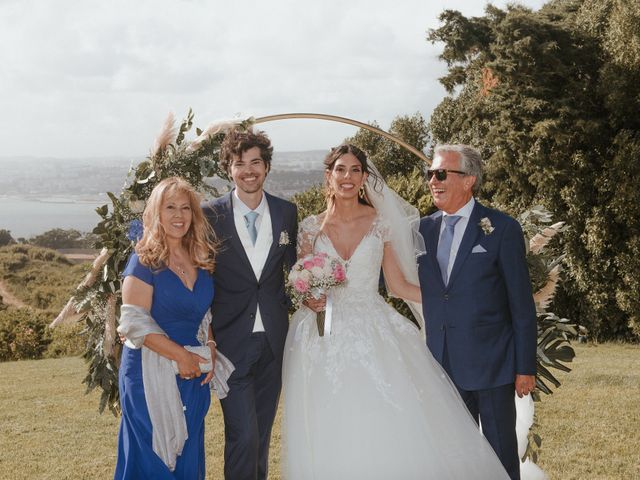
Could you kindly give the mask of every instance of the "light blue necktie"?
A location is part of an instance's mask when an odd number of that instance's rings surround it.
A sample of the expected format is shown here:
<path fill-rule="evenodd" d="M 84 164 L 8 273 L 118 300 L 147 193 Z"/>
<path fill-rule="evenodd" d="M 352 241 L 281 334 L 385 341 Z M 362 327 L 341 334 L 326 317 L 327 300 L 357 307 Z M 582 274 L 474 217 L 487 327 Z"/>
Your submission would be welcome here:
<path fill-rule="evenodd" d="M 257 237 L 256 220 L 259 214 L 255 211 L 251 211 L 244 215 L 245 221 L 246 226 L 253 245 L 255 244 Z"/>
<path fill-rule="evenodd" d="M 460 220 L 461 216 L 451 215 L 446 215 L 443 219 L 445 223 L 445 227 L 442 233 L 438 244 L 436 257 L 440 268 L 444 284 L 447 285 L 448 281 L 448 268 L 455 228 L 456 223 Z"/>

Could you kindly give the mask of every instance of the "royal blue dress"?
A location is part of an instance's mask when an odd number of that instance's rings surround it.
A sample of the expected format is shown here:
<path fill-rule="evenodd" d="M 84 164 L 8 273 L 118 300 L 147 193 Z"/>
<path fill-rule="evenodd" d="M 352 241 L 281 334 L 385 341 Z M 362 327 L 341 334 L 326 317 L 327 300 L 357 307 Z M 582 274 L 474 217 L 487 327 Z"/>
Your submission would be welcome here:
<path fill-rule="evenodd" d="M 210 404 L 210 388 L 208 384 L 200 386 L 204 376 L 189 380 L 175 376 L 184 407 L 188 436 L 181 455 L 177 458 L 176 469 L 172 473 L 152 449 L 152 428 L 144 394 L 141 361 L 141 350 L 124 346 L 119 371 L 119 386 L 122 415 L 118 441 L 118 456 L 114 479 L 125 479 L 205 479 L 204 420 Z M 141 264 L 136 253 L 131 256 L 122 276 L 132 275 L 153 287 L 151 316 L 173 341 L 181 345 L 198 345 L 197 334 L 201 321 L 211 304 L 214 293 L 213 277 L 206 271 L 200 268 L 192 291 L 187 288 L 171 269 L 153 270 Z"/>

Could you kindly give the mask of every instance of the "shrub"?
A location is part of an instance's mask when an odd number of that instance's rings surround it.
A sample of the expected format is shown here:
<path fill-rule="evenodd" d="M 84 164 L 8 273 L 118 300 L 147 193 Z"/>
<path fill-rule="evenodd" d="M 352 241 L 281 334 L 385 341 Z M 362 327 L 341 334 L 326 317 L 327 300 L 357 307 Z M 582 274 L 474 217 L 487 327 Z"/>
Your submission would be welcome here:
<path fill-rule="evenodd" d="M 23 268 L 27 264 L 28 260 L 28 256 L 23 253 L 12 253 L 14 254 L 5 255 L 0 261 L 0 268 L 8 272 L 15 272 Z"/>
<path fill-rule="evenodd" d="M 10 308 L 0 312 L 0 361 L 28 359 L 40 359 L 51 341 L 50 333 L 47 327 L 50 320 L 44 312 L 39 312 L 30 308 L 24 308 L 18 309 Z"/>
<path fill-rule="evenodd" d="M 291 201 L 297 205 L 298 210 L 298 220 L 300 221 L 311 215 L 316 215 L 322 212 L 326 207 L 326 201 L 324 191 L 324 187 L 321 185 L 316 185 L 305 191 L 297 193 L 292 197 Z"/>
<path fill-rule="evenodd" d="M 50 330 L 51 338 L 51 342 L 48 346 L 44 356 L 47 358 L 54 358 L 70 356 L 78 356 L 83 354 L 86 346 L 86 336 L 83 334 L 85 327 L 82 322 L 57 325 L 54 329 Z"/>

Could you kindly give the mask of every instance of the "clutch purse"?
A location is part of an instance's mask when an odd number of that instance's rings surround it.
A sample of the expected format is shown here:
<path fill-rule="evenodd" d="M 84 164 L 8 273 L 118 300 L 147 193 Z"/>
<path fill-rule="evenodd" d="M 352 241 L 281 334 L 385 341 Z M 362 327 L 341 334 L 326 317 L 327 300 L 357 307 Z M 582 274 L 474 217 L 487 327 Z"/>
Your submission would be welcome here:
<path fill-rule="evenodd" d="M 200 363 L 199 365 L 202 373 L 207 373 L 212 370 L 211 351 L 208 346 L 195 346 L 187 345 L 183 347 L 189 351 L 198 355 L 204 358 L 209 362 L 205 363 Z M 174 372 L 178 376 L 179 372 L 177 363 L 175 360 L 171 361 Z"/>

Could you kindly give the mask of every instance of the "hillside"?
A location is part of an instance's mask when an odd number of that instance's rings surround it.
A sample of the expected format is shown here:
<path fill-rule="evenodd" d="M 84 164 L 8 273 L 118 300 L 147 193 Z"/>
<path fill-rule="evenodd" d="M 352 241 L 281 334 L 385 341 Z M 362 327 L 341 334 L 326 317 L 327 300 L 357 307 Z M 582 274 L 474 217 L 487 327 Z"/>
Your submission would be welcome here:
<path fill-rule="evenodd" d="M 18 244 L 0 248 L 0 280 L 4 289 L 9 293 L 8 298 L 16 297 L 7 303 L 18 304 L 23 303 L 28 306 L 55 315 L 66 303 L 87 270 L 87 264 L 74 264 L 62 255 L 53 250 L 27 245 Z"/>

